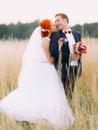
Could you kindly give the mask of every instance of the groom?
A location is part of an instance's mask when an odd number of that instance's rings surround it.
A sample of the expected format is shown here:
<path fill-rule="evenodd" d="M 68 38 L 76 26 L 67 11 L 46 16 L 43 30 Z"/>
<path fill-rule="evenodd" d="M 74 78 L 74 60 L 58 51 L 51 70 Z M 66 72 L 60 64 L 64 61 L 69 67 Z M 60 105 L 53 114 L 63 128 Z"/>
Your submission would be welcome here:
<path fill-rule="evenodd" d="M 61 57 L 62 55 L 61 64 L 62 68 L 61 69 L 61 79 L 63 83 L 66 95 L 70 98 L 72 98 L 72 93 L 74 90 L 75 85 L 75 81 L 77 76 L 80 77 L 82 72 L 81 55 L 79 54 L 75 54 L 73 48 L 73 44 L 77 43 L 77 42 L 81 41 L 81 39 L 80 32 L 76 31 L 73 31 L 69 26 L 69 19 L 67 15 L 62 13 L 59 13 L 55 15 L 55 23 L 58 30 L 58 31 L 52 33 L 51 37 L 50 46 L 50 51 L 52 58 L 53 56 L 55 60 L 54 64 L 56 69 L 58 69 L 59 50 L 59 45 L 61 48 Z"/>

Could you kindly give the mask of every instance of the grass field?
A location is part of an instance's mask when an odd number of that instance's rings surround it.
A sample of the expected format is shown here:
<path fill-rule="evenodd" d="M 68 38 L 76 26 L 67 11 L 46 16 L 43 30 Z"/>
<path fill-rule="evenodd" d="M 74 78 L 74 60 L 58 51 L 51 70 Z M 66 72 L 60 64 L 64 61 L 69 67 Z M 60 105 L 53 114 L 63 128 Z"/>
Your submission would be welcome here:
<path fill-rule="evenodd" d="M 83 54 L 83 74 L 81 78 L 81 79 L 78 80 L 76 84 L 74 93 L 73 94 L 73 98 L 71 102 L 70 103 L 71 106 L 74 114 L 75 119 L 75 123 L 73 127 L 69 130 L 98 130 L 98 39 L 93 39 L 95 38 L 89 39 L 91 38 L 85 38 L 87 39 L 83 39 L 83 41 L 87 46 L 88 49 L 86 54 Z M 13 40 L 5 41 L 1 40 L 0 43 L 0 99 L 1 99 L 8 94 L 8 93 L 16 88 L 17 88 L 17 83 L 19 72 L 21 67 L 21 63 L 22 55 L 27 45 L 28 40 L 19 41 L 17 40 Z M 3 115 L 0 115 L 0 130 L 53 130 L 52 128 L 46 127 L 43 126 L 30 124 L 26 122 L 18 122 L 12 121 L 7 117 Z"/>

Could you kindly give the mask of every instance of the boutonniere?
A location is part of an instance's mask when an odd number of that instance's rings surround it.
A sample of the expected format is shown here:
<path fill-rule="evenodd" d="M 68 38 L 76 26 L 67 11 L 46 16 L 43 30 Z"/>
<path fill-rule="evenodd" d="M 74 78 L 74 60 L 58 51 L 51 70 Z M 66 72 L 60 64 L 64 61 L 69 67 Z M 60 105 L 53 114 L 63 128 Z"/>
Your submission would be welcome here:
<path fill-rule="evenodd" d="M 65 38 L 61 37 L 58 41 L 59 42 L 63 43 L 63 44 L 67 42 L 68 42 L 67 38 Z"/>
<path fill-rule="evenodd" d="M 84 45 L 82 41 L 78 41 L 80 42 L 76 43 L 73 45 L 74 53 L 79 54 L 85 54 L 87 51 L 87 46 L 85 44 Z"/>
<path fill-rule="evenodd" d="M 63 44 L 67 45 L 65 44 L 69 41 L 65 38 L 62 37 L 58 39 L 59 50 L 61 50 L 61 48 L 63 45 Z"/>
<path fill-rule="evenodd" d="M 68 39 L 66 38 L 63 39 L 65 40 L 63 41 L 68 42 Z"/>

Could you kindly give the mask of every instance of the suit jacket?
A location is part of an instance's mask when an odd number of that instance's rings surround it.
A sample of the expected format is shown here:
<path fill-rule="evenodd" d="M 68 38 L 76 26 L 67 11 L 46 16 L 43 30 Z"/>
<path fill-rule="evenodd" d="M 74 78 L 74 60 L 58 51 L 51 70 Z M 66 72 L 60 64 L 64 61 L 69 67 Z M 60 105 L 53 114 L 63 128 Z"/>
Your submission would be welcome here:
<path fill-rule="evenodd" d="M 54 64 L 56 69 L 57 69 L 58 65 L 59 52 L 58 39 L 62 37 L 66 39 L 67 39 L 66 36 L 62 31 L 63 30 L 60 30 L 56 32 L 53 32 L 50 38 L 51 39 L 50 42 L 50 50 L 51 56 L 55 58 L 55 60 Z M 63 45 L 61 49 L 62 53 L 62 77 L 65 78 L 66 78 L 67 74 L 67 68 L 66 67 L 69 63 L 70 52 L 68 42 L 69 41 L 65 40 Z M 81 37 L 80 32 L 73 30 L 72 31 L 73 35 L 76 43 L 80 41 L 81 41 Z M 80 58 L 79 61 L 77 62 L 80 62 Z"/>

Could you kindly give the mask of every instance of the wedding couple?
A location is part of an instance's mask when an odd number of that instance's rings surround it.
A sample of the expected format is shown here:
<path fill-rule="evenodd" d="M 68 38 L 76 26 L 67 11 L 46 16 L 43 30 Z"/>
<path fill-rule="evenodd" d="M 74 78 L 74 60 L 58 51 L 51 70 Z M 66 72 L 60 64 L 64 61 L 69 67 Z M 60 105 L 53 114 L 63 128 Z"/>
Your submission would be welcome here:
<path fill-rule="evenodd" d="M 37 123 L 41 121 L 42 120 L 48 121 L 48 125 L 52 126 L 55 130 L 66 128 L 66 129 L 70 127 L 74 124 L 74 117 L 71 109 L 67 101 L 65 93 L 67 89 L 65 84 L 67 76 L 67 70 L 66 66 L 67 66 L 69 62 L 69 57 L 71 60 L 69 66 L 72 70 L 72 66 L 74 66 L 75 70 L 75 72 L 78 66 L 79 58 L 80 60 L 80 55 L 74 53 L 71 45 L 81 40 L 80 35 L 80 33 L 76 31 L 72 31 L 68 26 L 69 20 L 66 14 L 59 13 L 61 14 L 55 14 L 55 24 L 50 20 L 49 19 L 45 19 L 41 21 L 40 21 L 39 25 L 32 34 L 30 40 L 23 56 L 22 63 L 22 67 L 19 75 L 18 84 L 18 88 L 10 93 L 3 99 L 0 102 L 0 112 L 3 113 L 7 114 L 11 119 L 18 121 L 25 121 L 33 123 Z M 59 46 L 61 47 L 62 55 L 62 81 L 60 78 L 56 69 L 57 69 L 58 60 L 59 54 Z M 65 29 L 68 33 L 64 34 Z M 64 39 L 68 39 L 69 40 L 64 40 Z"/>

